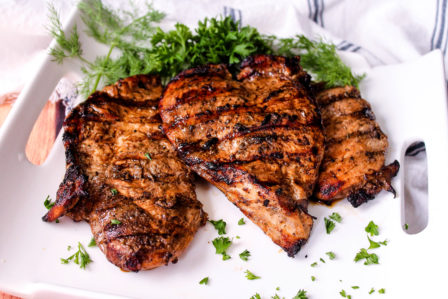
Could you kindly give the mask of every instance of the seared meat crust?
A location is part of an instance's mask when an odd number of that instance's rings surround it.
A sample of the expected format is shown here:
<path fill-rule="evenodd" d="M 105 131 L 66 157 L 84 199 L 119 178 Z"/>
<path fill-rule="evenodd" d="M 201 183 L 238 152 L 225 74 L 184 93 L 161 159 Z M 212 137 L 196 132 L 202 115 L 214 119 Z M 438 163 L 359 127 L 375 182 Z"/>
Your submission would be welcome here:
<path fill-rule="evenodd" d="M 387 137 L 381 130 L 372 111 L 369 103 L 360 96 L 359 90 L 352 86 L 344 86 L 325 90 L 318 93 L 316 99 L 321 115 L 325 138 L 325 152 L 320 171 L 319 178 L 316 188 L 315 197 L 320 200 L 327 202 L 347 197 L 351 204 L 356 207 L 369 200 L 373 199 L 375 195 L 384 189 L 395 194 L 394 190 L 391 184 L 391 179 L 397 174 L 400 164 L 396 161 L 385 167 L 385 152 L 388 146 Z"/>
<path fill-rule="evenodd" d="M 76 221 L 85 220 L 89 223 L 98 246 L 105 254 L 109 261 L 126 271 L 135 271 L 151 269 L 171 262 L 175 263 L 192 239 L 199 227 L 205 224 L 206 215 L 202 210 L 201 202 L 197 201 L 191 172 L 181 161 L 161 130 L 161 122 L 157 108 L 162 89 L 159 79 L 153 76 L 140 75 L 124 79 L 93 94 L 83 103 L 74 108 L 65 120 L 63 137 L 66 154 L 67 171 L 58 191 L 56 205 L 42 218 L 46 221 L 53 221 L 66 214 Z"/>
<path fill-rule="evenodd" d="M 323 139 L 318 112 L 308 93 L 309 76 L 301 69 L 298 58 L 289 59 L 277 56 L 257 55 L 246 60 L 242 63 L 240 72 L 233 78 L 226 65 L 207 65 L 183 71 L 168 84 L 159 105 L 164 131 L 186 164 L 198 174 L 219 188 L 243 213 L 263 230 L 272 240 L 286 251 L 289 256 L 294 256 L 309 236 L 313 221 L 307 210 L 308 198 L 311 194 L 318 174 L 318 170 L 323 154 Z"/>

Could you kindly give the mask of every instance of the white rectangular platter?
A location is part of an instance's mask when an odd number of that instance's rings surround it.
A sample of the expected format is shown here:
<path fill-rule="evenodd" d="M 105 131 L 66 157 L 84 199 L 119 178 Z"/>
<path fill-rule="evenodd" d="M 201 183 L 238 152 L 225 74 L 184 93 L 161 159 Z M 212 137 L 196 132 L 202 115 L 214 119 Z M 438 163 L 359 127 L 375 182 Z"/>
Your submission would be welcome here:
<path fill-rule="evenodd" d="M 74 265 L 62 265 L 59 258 L 69 256 L 67 245 L 75 246 L 79 240 L 85 245 L 91 240 L 91 232 L 88 223 L 75 223 L 66 217 L 58 224 L 43 223 L 41 219 L 46 210 L 42 203 L 47 195 L 54 197 L 65 170 L 64 151 L 60 134 L 46 162 L 40 166 L 32 165 L 25 156 L 25 147 L 31 128 L 54 87 L 61 77 L 68 74 L 80 77 L 79 65 L 70 63 L 58 65 L 45 58 L 39 71 L 20 95 L 0 133 L 0 289 L 20 296 L 36 298 L 91 298 L 121 297 L 142 298 L 248 298 L 258 292 L 262 298 L 270 298 L 276 293 L 281 297 L 292 298 L 300 288 L 307 290 L 310 298 L 341 298 L 339 292 L 343 289 L 354 298 L 439 298 L 445 294 L 448 262 L 445 256 L 448 243 L 445 220 L 448 209 L 445 187 L 448 183 L 448 129 L 445 82 L 441 52 L 436 51 L 410 62 L 398 65 L 356 69 L 368 74 L 361 86 L 362 95 L 370 102 L 383 130 L 389 137 L 390 149 L 387 158 L 388 162 L 398 159 L 403 164 L 406 147 L 416 140 L 425 141 L 427 147 L 429 192 L 428 209 L 428 224 L 423 231 L 412 235 L 412 219 L 403 219 L 403 169 L 393 181 L 397 194 L 396 198 L 384 191 L 374 200 L 354 210 L 345 200 L 332 207 L 310 205 L 310 214 L 317 217 L 310 239 L 295 258 L 290 258 L 254 225 L 247 218 L 244 226 L 236 225 L 242 214 L 216 188 L 202 181 L 197 183 L 197 195 L 210 219 L 224 219 L 227 223 L 227 235 L 234 239 L 228 253 L 232 258 L 224 262 L 211 243 L 218 233 L 210 224 L 200 229 L 192 243 L 177 264 L 139 273 L 125 273 L 109 263 L 98 248 L 86 248 L 94 261 L 85 271 Z M 360 248 L 367 248 L 369 244 L 364 229 L 371 219 L 380 226 L 380 234 L 375 240 L 389 240 L 388 245 L 374 250 L 380 258 L 379 265 L 366 266 L 352 261 Z M 344 219 L 330 235 L 326 234 L 323 218 L 337 211 Z M 244 277 L 246 268 L 262 278 L 251 282 Z M 237 255 L 247 248 L 252 254 L 248 262 L 242 261 Z M 97 53 L 97 48 L 86 45 L 87 56 L 94 57 Z M 372 287 L 376 290 L 386 288 L 386 294 L 368 293 Z M 325 253 L 333 250 L 337 259 L 329 260 Z M 80 20 L 75 12 L 68 26 Z M 200 285 L 199 281 L 209 276 L 209 285 Z M 402 229 L 405 222 L 410 226 L 409 232 Z M 319 262 L 316 267 L 309 266 L 314 262 Z"/>

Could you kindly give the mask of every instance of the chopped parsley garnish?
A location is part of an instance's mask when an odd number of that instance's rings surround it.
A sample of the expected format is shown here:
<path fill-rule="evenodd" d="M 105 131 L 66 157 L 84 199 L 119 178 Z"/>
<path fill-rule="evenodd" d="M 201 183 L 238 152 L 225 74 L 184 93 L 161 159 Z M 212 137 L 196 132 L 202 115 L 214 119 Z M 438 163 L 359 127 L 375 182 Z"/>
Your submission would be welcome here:
<path fill-rule="evenodd" d="M 335 221 L 339 223 L 341 223 L 342 219 L 342 217 L 340 216 L 341 215 L 335 212 L 334 212 L 328 217 Z"/>
<path fill-rule="evenodd" d="M 371 294 L 375 292 L 374 288 L 372 288 L 369 292 L 369 294 Z"/>
<path fill-rule="evenodd" d="M 94 238 L 92 236 L 90 243 L 89 242 L 88 247 L 92 247 L 96 246 L 96 242 Z"/>
<path fill-rule="evenodd" d="M 72 248 L 69 244 L 67 247 L 67 251 L 70 251 Z"/>
<path fill-rule="evenodd" d="M 280 289 L 280 287 L 276 287 L 276 290 L 279 291 Z"/>
<path fill-rule="evenodd" d="M 46 199 L 44 201 L 44 206 L 49 210 L 54 206 L 55 202 L 52 201 L 49 195 L 47 195 Z"/>
<path fill-rule="evenodd" d="M 347 297 L 345 290 L 341 290 L 340 293 L 341 296 L 343 297 Z"/>
<path fill-rule="evenodd" d="M 248 261 L 249 256 L 251 255 L 249 251 L 248 250 L 244 250 L 243 252 L 239 254 L 240 258 L 245 261 Z"/>
<path fill-rule="evenodd" d="M 330 251 L 325 253 L 329 256 L 330 260 L 334 260 L 336 256 L 335 255 L 333 252 Z"/>
<path fill-rule="evenodd" d="M 365 231 L 368 233 L 370 233 L 370 236 L 379 235 L 378 226 L 372 221 L 371 220 L 367 226 L 366 225 Z"/>
<path fill-rule="evenodd" d="M 364 265 L 379 264 L 378 260 L 379 260 L 378 256 L 377 255 L 373 253 L 369 254 L 366 249 L 362 248 L 356 255 L 354 261 L 357 262 L 361 260 L 365 259 Z"/>
<path fill-rule="evenodd" d="M 145 153 L 145 157 L 149 160 L 153 160 L 152 159 L 149 153 Z"/>
<path fill-rule="evenodd" d="M 246 224 L 244 218 L 242 218 L 238 221 L 238 225 L 242 225 Z"/>
<path fill-rule="evenodd" d="M 359 289 L 359 286 L 353 286 L 350 288 L 355 289 Z"/>
<path fill-rule="evenodd" d="M 330 234 L 333 230 L 335 228 L 335 224 L 332 220 L 328 219 L 325 217 L 324 219 L 326 231 L 327 234 Z"/>
<path fill-rule="evenodd" d="M 311 264 L 311 267 L 315 267 L 319 264 L 316 262 L 315 262 Z"/>
<path fill-rule="evenodd" d="M 324 259 L 322 258 L 320 258 L 320 260 L 322 263 L 326 263 Z"/>
<path fill-rule="evenodd" d="M 409 227 L 407 223 L 405 223 L 404 226 L 405 230 L 408 230 Z"/>
<path fill-rule="evenodd" d="M 261 296 L 257 293 L 251 297 L 249 298 L 252 299 L 261 299 Z"/>
<path fill-rule="evenodd" d="M 315 276 L 311 276 L 311 280 L 314 281 L 316 280 Z"/>
<path fill-rule="evenodd" d="M 62 264 L 67 264 L 71 261 L 80 266 L 81 269 L 85 269 L 88 264 L 92 262 L 92 261 L 89 255 L 86 251 L 85 249 L 79 241 L 78 244 L 78 251 L 69 257 L 65 259 L 63 258 L 60 259 Z"/>
<path fill-rule="evenodd" d="M 259 278 L 262 278 L 258 276 L 248 270 L 245 271 L 246 275 L 245 277 L 249 280 L 261 279 Z"/>
<path fill-rule="evenodd" d="M 206 277 L 202 279 L 199 283 L 200 284 L 207 285 L 209 280 L 209 277 Z"/>
<path fill-rule="evenodd" d="M 113 188 L 114 189 L 111 189 L 112 196 L 113 194 L 114 196 L 118 194 L 118 193 L 117 189 Z"/>
<path fill-rule="evenodd" d="M 372 240 L 368 237 L 368 238 L 370 245 L 368 249 L 373 249 L 378 248 L 381 246 L 379 245 L 387 246 L 387 240 L 385 240 L 381 242 L 376 242 Z"/>
<path fill-rule="evenodd" d="M 285 299 L 285 297 L 281 297 L 277 294 L 275 294 L 275 295 L 270 298 L 273 299 Z"/>
<path fill-rule="evenodd" d="M 291 299 L 308 299 L 306 292 L 307 293 L 306 291 L 302 289 L 303 290 L 299 290 L 298 293 Z"/>
<path fill-rule="evenodd" d="M 212 220 L 209 220 L 209 221 L 214 227 L 218 232 L 219 236 L 220 235 L 226 234 L 225 227 L 226 229 L 226 222 L 221 219 L 216 221 Z"/>
<path fill-rule="evenodd" d="M 378 289 L 378 293 L 383 294 L 385 294 L 385 289 L 383 288 L 379 290 Z"/>
<path fill-rule="evenodd" d="M 238 239 L 240 239 L 240 236 L 237 235 L 235 238 Z"/>
<path fill-rule="evenodd" d="M 120 223 L 122 222 L 116 219 L 112 219 L 111 222 L 111 224 L 116 225 L 122 224 Z"/>
<path fill-rule="evenodd" d="M 223 260 L 227 260 L 231 258 L 226 252 L 232 243 L 232 241 L 227 237 L 218 237 L 213 240 L 212 243 L 214 246 L 216 250 L 216 254 L 222 254 L 223 256 Z"/>

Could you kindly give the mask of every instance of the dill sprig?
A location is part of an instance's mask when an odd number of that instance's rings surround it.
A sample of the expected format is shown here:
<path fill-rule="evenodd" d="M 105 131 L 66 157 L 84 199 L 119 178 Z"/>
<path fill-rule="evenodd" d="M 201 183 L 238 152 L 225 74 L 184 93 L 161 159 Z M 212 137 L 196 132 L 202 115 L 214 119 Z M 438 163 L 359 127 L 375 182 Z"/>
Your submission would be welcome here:
<path fill-rule="evenodd" d="M 76 24 L 73 27 L 71 32 L 67 36 L 63 30 L 62 25 L 60 21 L 60 17 L 53 4 L 49 2 L 48 7 L 48 14 L 49 24 L 47 29 L 56 42 L 56 45 L 50 49 L 50 54 L 53 58 L 53 60 L 61 64 L 65 58 L 81 58 L 82 54 L 82 50 L 80 42 Z"/>
<path fill-rule="evenodd" d="M 81 19 L 86 26 L 86 33 L 95 40 L 109 46 L 107 54 L 96 58 L 92 63 L 82 57 L 82 50 L 76 25 L 68 35 L 63 32 L 57 11 L 50 5 L 50 32 L 56 40 L 56 46 L 49 51 L 54 59 L 60 63 L 67 58 L 79 58 L 82 62 L 83 81 L 80 85 L 82 94 L 86 96 L 103 85 L 112 83 L 122 78 L 138 74 L 159 74 L 164 83 L 184 69 L 208 63 L 217 63 L 236 64 L 252 54 L 272 54 L 288 56 L 300 55 L 302 67 L 313 75 L 314 80 L 326 82 L 326 87 L 345 85 L 357 86 L 364 76 L 354 75 L 337 54 L 335 46 L 322 40 L 313 41 L 301 34 L 291 38 L 280 38 L 260 34 L 256 28 L 249 26 L 243 26 L 229 17 L 207 18 L 198 22 L 198 27 L 193 31 L 184 24 L 177 23 L 172 30 L 165 31 L 155 25 L 163 19 L 165 14 L 156 10 L 148 3 L 144 9 L 139 9 L 131 2 L 127 11 L 108 8 L 99 0 L 88 0 L 80 2 Z"/>

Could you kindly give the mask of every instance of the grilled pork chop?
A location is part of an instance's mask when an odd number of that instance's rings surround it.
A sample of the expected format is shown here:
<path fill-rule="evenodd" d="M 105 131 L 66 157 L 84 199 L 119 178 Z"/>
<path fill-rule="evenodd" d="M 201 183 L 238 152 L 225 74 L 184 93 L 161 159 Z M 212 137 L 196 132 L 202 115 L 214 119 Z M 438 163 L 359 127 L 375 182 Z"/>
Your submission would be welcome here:
<path fill-rule="evenodd" d="M 397 174 L 400 164 L 396 161 L 385 167 L 385 152 L 388 146 L 387 138 L 380 128 L 368 102 L 361 98 L 359 91 L 353 85 L 328 89 L 317 94 L 316 99 L 321 115 L 325 138 L 325 152 L 315 193 L 316 198 L 323 201 L 332 201 L 346 197 L 355 208 L 372 198 L 383 189 L 396 194 L 391 184 L 391 179 Z"/>
<path fill-rule="evenodd" d="M 83 103 L 73 109 L 66 119 L 64 125 L 64 145 L 66 149 L 66 173 L 57 193 L 57 200 L 52 209 L 43 217 L 43 221 L 53 221 L 66 214 L 76 221 L 84 220 L 89 222 L 97 244 L 105 254 L 109 261 L 124 270 L 135 271 L 151 269 L 170 262 L 175 263 L 179 257 L 189 244 L 199 227 L 205 224 L 206 215 L 202 210 L 201 202 L 197 201 L 191 173 L 178 157 L 171 145 L 161 131 L 161 123 L 157 108 L 162 86 L 156 77 L 140 75 L 122 80 L 93 94 Z"/>
<path fill-rule="evenodd" d="M 277 56 L 258 55 L 250 58 L 243 62 L 236 81 L 225 65 L 207 65 L 187 70 L 181 73 L 168 84 L 159 105 L 164 131 L 187 165 L 201 176 L 219 188 L 243 213 L 263 230 L 272 240 L 286 251 L 289 256 L 294 256 L 308 238 L 314 221 L 307 211 L 308 198 L 311 194 L 318 175 L 318 170 L 323 154 L 323 138 L 317 109 L 308 94 L 309 77 L 299 65 L 299 58 L 289 59 Z"/>

